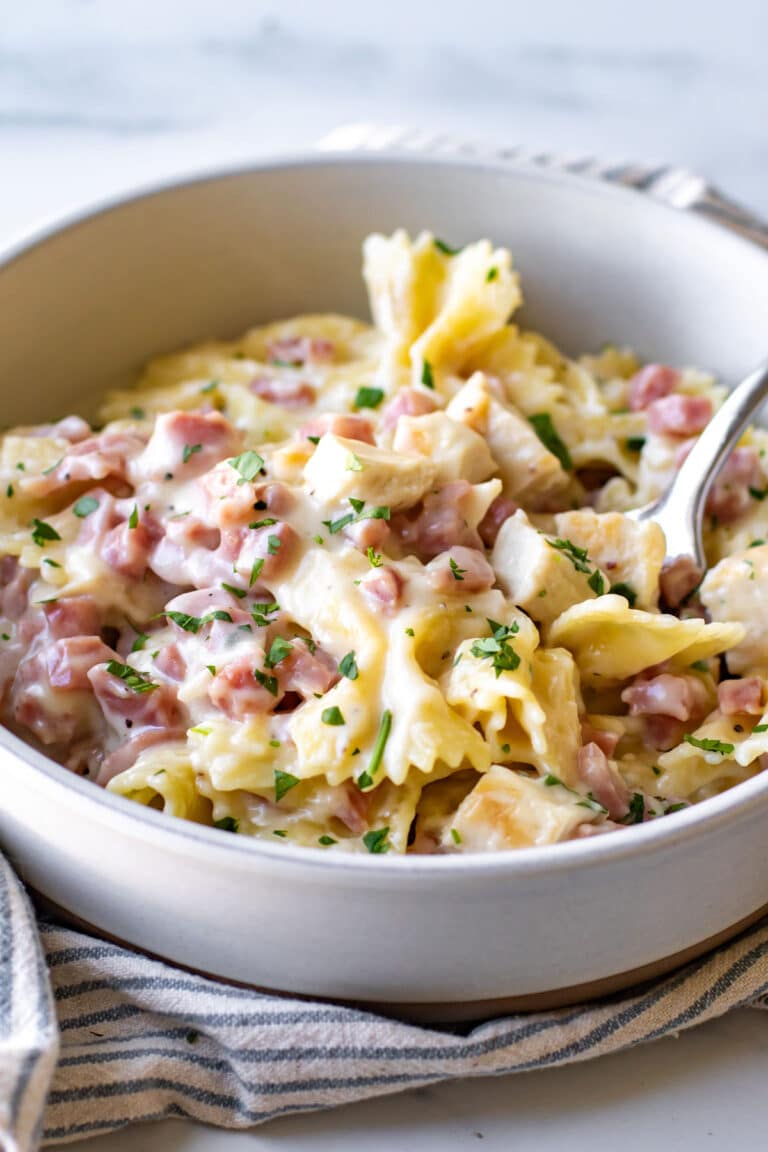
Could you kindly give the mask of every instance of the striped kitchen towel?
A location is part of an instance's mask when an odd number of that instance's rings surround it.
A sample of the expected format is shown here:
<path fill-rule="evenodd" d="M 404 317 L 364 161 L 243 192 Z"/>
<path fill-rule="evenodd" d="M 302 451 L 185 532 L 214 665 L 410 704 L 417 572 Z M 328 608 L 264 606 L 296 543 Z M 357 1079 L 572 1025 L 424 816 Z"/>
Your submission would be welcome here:
<path fill-rule="evenodd" d="M 768 919 L 744 932 L 739 938 L 656 983 L 597 1003 L 493 1020 L 470 1029 L 440 1030 L 401 1023 L 357 1009 L 260 993 L 205 979 L 35 915 L 10 866 L 0 856 L 0 1152 L 30 1152 L 42 1143 L 57 1143 L 159 1117 L 187 1117 L 222 1127 L 243 1128 L 288 1113 L 327 1107 L 453 1078 L 510 1073 L 586 1059 L 678 1032 L 739 1006 L 768 1007 Z M 768 228 L 710 190 L 697 176 L 682 170 L 508 153 L 506 157 L 565 168 L 634 186 L 681 208 L 703 212 L 768 247 Z M 388 147 L 433 152 L 445 151 L 446 141 L 391 129 L 357 127 L 335 134 L 325 145 L 371 149 Z"/>

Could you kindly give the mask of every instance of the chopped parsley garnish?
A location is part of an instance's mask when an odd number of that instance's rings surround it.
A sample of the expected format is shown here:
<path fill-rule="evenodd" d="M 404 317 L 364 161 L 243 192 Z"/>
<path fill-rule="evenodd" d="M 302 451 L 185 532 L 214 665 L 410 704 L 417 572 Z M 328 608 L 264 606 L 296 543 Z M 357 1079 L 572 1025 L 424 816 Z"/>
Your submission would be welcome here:
<path fill-rule="evenodd" d="M 188 632 L 195 634 L 199 631 L 203 623 L 202 619 L 191 615 L 176 611 L 168 611 L 164 614 L 182 629 Z"/>
<path fill-rule="evenodd" d="M 64 457 L 60 457 L 60 458 L 47 468 L 43 470 L 41 474 L 44 476 L 52 475 L 56 471 L 63 461 Z"/>
<path fill-rule="evenodd" d="M 32 539 L 34 543 L 40 547 L 44 547 L 47 542 L 61 540 L 59 533 L 49 524 L 36 518 L 32 519 Z"/>
<path fill-rule="evenodd" d="M 622 818 L 621 823 L 628 825 L 642 823 L 645 817 L 645 800 L 642 793 L 636 792 L 632 794 L 629 803 L 629 812 Z"/>
<path fill-rule="evenodd" d="M 315 642 L 311 637 L 307 636 L 296 637 L 299 639 L 305 644 L 311 654 L 315 653 L 317 646 Z"/>
<path fill-rule="evenodd" d="M 139 694 L 147 693 L 156 689 L 158 685 L 129 665 L 123 664 L 116 661 L 108 661 L 107 666 L 107 672 L 124 682 L 128 688 Z"/>
<path fill-rule="evenodd" d="M 463 247 L 453 247 L 444 241 L 438 238 L 434 238 L 433 242 L 436 249 L 445 255 L 451 257 L 460 253 L 463 249 Z"/>
<path fill-rule="evenodd" d="M 762 723 L 755 726 L 752 730 L 752 734 L 757 733 L 762 733 L 768 731 L 768 724 L 762 724 Z"/>
<path fill-rule="evenodd" d="M 511 750 L 510 744 L 506 743 L 501 745 L 501 752 L 504 754 L 509 754 Z"/>
<path fill-rule="evenodd" d="M 702 659 L 694 662 L 690 665 L 691 669 L 704 673 L 709 672 L 709 665 L 707 661 Z"/>
<path fill-rule="evenodd" d="M 753 548 L 764 545 L 766 543 L 766 539 L 758 538 L 753 540 L 749 543 L 748 548 Z"/>
<path fill-rule="evenodd" d="M 603 596 L 605 589 L 605 583 L 603 575 L 597 567 L 588 578 L 588 586 L 595 592 L 597 596 Z"/>
<path fill-rule="evenodd" d="M 202 625 L 212 621 L 217 620 L 229 623 L 233 622 L 230 613 L 225 610 L 219 609 L 215 609 L 206 614 L 201 620 Z"/>
<path fill-rule="evenodd" d="M 265 668 L 271 669 L 284 660 L 293 649 L 293 644 L 281 637 L 276 637 L 272 642 L 268 654 L 265 656 L 264 663 Z"/>
<path fill-rule="evenodd" d="M 190 460 L 193 455 L 202 451 L 202 444 L 195 444 L 193 445 L 185 444 L 182 453 L 182 461 L 185 465 Z"/>
<path fill-rule="evenodd" d="M 286 793 L 300 783 L 300 779 L 293 774 L 277 769 L 274 772 L 275 799 L 277 803 L 284 797 Z"/>
<path fill-rule="evenodd" d="M 597 813 L 603 814 L 607 814 L 607 809 L 595 799 L 591 793 L 588 793 L 586 797 L 574 789 L 567 785 L 558 777 L 550 773 L 544 777 L 544 782 L 545 786 L 550 787 L 558 786 L 575 796 L 579 798 L 575 805 L 587 808 Z"/>
<path fill-rule="evenodd" d="M 389 833 L 389 825 L 385 827 L 367 832 L 363 837 L 363 842 L 369 853 L 374 854 L 384 854 L 390 849 L 387 840 Z"/>
<path fill-rule="evenodd" d="M 4 641 L 9 641 L 10 639 L 10 634 L 4 632 L 0 635 L 0 639 Z"/>
<path fill-rule="evenodd" d="M 550 414 L 546 412 L 530 415 L 529 421 L 542 444 L 558 459 L 564 469 L 568 471 L 573 468 L 573 463 L 568 449 L 555 428 Z"/>
<path fill-rule="evenodd" d="M 360 472 L 364 470 L 364 466 L 361 460 L 355 453 L 349 452 L 346 458 L 345 470 L 355 472 Z"/>
<path fill-rule="evenodd" d="M 268 626 L 275 621 L 268 619 L 281 609 L 279 604 L 275 602 L 271 603 L 256 603 L 251 606 L 251 614 L 256 626 L 262 628 Z"/>
<path fill-rule="evenodd" d="M 254 584 L 258 579 L 265 562 L 264 558 L 260 558 L 255 560 L 252 567 L 249 579 L 249 588 L 252 588 Z"/>
<path fill-rule="evenodd" d="M 381 567 L 383 563 L 383 559 L 381 555 L 375 551 L 372 545 L 369 545 L 366 550 L 366 555 L 371 566 L 375 568 Z"/>
<path fill-rule="evenodd" d="M 316 435 L 306 435 L 306 439 L 314 445 L 317 446 L 319 443 L 321 437 Z"/>
<path fill-rule="evenodd" d="M 269 363 L 275 366 L 287 368 L 297 368 L 302 367 L 304 362 L 302 359 L 290 360 L 275 357 L 271 357 Z"/>
<path fill-rule="evenodd" d="M 217 670 L 215 665 L 210 664 L 205 666 L 206 668 L 212 676 L 216 676 Z"/>
<path fill-rule="evenodd" d="M 321 722 L 330 726 L 341 726 L 345 724 L 344 716 L 338 706 L 332 706 L 323 710 L 321 714 Z"/>
<path fill-rule="evenodd" d="M 602 574 L 598 568 L 591 568 L 587 550 L 576 546 L 573 542 L 567 539 L 556 538 L 552 540 L 547 538 L 547 544 L 567 557 L 577 572 L 587 574 L 589 578 L 587 582 L 589 587 L 599 596 L 605 592 L 605 582 Z M 624 591 L 619 594 L 624 595 Z"/>
<path fill-rule="evenodd" d="M 61 568 L 61 564 L 49 557 L 44 557 L 41 563 L 53 568 Z"/>
<path fill-rule="evenodd" d="M 328 529 L 331 534 L 336 534 L 349 524 L 351 524 L 355 519 L 354 513 L 348 513 L 335 520 L 328 520 L 322 522 Z"/>
<path fill-rule="evenodd" d="M 323 846 L 331 846 L 339 842 L 330 835 L 324 834 L 318 838 L 318 843 Z"/>
<path fill-rule="evenodd" d="M 222 581 L 221 587 L 225 591 L 238 599 L 243 599 L 247 594 L 245 590 L 236 587 Z"/>
<path fill-rule="evenodd" d="M 256 521 L 252 522 L 247 526 L 251 529 L 258 529 L 272 526 L 278 522 L 275 518 L 269 517 Z"/>
<path fill-rule="evenodd" d="M 664 815 L 668 815 L 686 808 L 690 805 L 686 802 L 677 802 L 668 805 L 664 810 Z"/>
<path fill-rule="evenodd" d="M 231 816 L 226 816 L 213 822 L 215 827 L 228 832 L 237 833 L 239 830 L 239 821 Z"/>
<path fill-rule="evenodd" d="M 492 636 L 474 641 L 470 649 L 471 654 L 478 659 L 491 659 L 497 679 L 503 671 L 513 671 L 520 665 L 520 657 L 509 644 L 509 638 L 517 633 L 520 629 L 516 621 L 510 626 L 500 624 L 488 618 L 487 622 L 491 630 Z"/>
<path fill-rule="evenodd" d="M 449 560 L 450 569 L 455 581 L 463 581 L 467 570 L 460 568 L 453 556 Z"/>
<path fill-rule="evenodd" d="M 240 476 L 238 483 L 240 485 L 253 481 L 264 465 L 264 460 L 259 454 L 251 450 L 247 450 L 236 457 L 229 460 L 229 463 Z"/>
<path fill-rule="evenodd" d="M 279 551 L 282 542 L 279 536 L 272 534 L 268 535 L 268 553 L 271 555 L 275 555 Z"/>
<path fill-rule="evenodd" d="M 281 741 L 276 739 L 270 739 L 268 742 L 270 747 L 278 748 L 281 747 Z"/>
<path fill-rule="evenodd" d="M 354 406 L 359 409 L 363 408 L 376 409 L 381 403 L 385 394 L 381 388 L 362 386 L 357 391 L 354 402 Z"/>
<path fill-rule="evenodd" d="M 6 495 L 10 500 L 14 495 L 14 491 L 13 484 L 9 482 L 6 489 Z"/>
<path fill-rule="evenodd" d="M 132 407 L 130 410 L 130 415 L 133 419 L 138 420 L 143 420 L 146 414 L 144 409 L 140 407 Z"/>
<path fill-rule="evenodd" d="M 337 519 L 322 521 L 323 525 L 328 528 L 331 535 L 336 534 L 349 524 L 368 519 L 382 519 L 389 522 L 392 513 L 388 506 L 376 506 L 368 510 L 364 509 L 365 501 L 355 498 L 349 498 L 349 502 L 353 509 L 352 513 L 347 513 Z"/>
<path fill-rule="evenodd" d="M 25 463 L 22 461 L 18 461 L 15 466 L 17 470 L 24 472 L 26 469 Z"/>
<path fill-rule="evenodd" d="M 498 267 L 492 266 L 488 271 L 486 275 L 486 282 L 492 282 L 497 279 L 499 274 Z"/>
<path fill-rule="evenodd" d="M 610 593 L 622 596 L 629 602 L 630 607 L 634 607 L 637 599 L 637 594 L 633 587 L 627 583 L 621 582 L 610 586 Z"/>
<path fill-rule="evenodd" d="M 391 730 L 392 720 L 392 714 L 390 710 L 385 710 L 382 715 L 376 740 L 367 769 L 358 777 L 357 782 L 359 788 L 363 790 L 373 787 L 373 778 L 380 767 Z"/>
<path fill-rule="evenodd" d="M 651 768 L 652 773 L 657 777 L 661 776 L 662 770 L 658 766 L 654 765 Z"/>
<path fill-rule="evenodd" d="M 409 636 L 410 637 L 415 637 L 415 632 L 413 628 L 409 627 L 405 629 L 405 634 Z"/>
<path fill-rule="evenodd" d="M 89 496 L 83 496 L 75 502 L 72 509 L 75 516 L 79 518 L 85 518 L 97 510 L 99 506 L 99 502 L 96 498 Z"/>
<path fill-rule="evenodd" d="M 253 674 L 256 681 L 268 692 L 277 698 L 278 692 L 278 682 L 276 677 L 267 675 L 259 669 L 254 669 Z"/>
<path fill-rule="evenodd" d="M 139 517 L 138 506 L 134 505 L 133 509 L 130 515 L 128 522 L 128 526 L 130 530 L 134 530 L 138 527 Z"/>
<path fill-rule="evenodd" d="M 352 681 L 357 680 L 359 672 L 354 651 L 350 651 L 341 660 L 338 667 L 341 675 Z"/>
<path fill-rule="evenodd" d="M 272 834 L 280 838 L 287 838 L 287 833 L 285 830 L 275 829 Z"/>
<path fill-rule="evenodd" d="M 768 487 L 762 489 L 758 489 L 753 487 L 749 487 L 749 494 L 756 500 L 762 502 L 768 495 Z"/>
<path fill-rule="evenodd" d="M 631 437 L 626 439 L 625 443 L 628 450 L 634 452 L 640 452 L 643 448 L 646 442 L 646 438 L 641 436 Z"/>
<path fill-rule="evenodd" d="M 462 838 L 460 833 L 457 828 L 452 827 L 450 830 L 450 834 L 454 844 L 458 845 L 462 843 Z"/>
<path fill-rule="evenodd" d="M 685 734 L 683 740 L 691 745 L 704 751 L 718 753 L 724 756 L 732 754 L 735 748 L 734 743 L 724 742 L 716 739 L 704 738 L 699 739 L 689 734 Z"/>
<path fill-rule="evenodd" d="M 354 512 L 358 514 L 362 511 L 364 507 L 365 501 L 355 498 L 349 498 L 349 502 L 353 508 Z"/>
<path fill-rule="evenodd" d="M 149 637 L 148 634 L 142 633 L 138 633 L 134 640 L 130 649 L 131 653 L 143 650 Z"/>
<path fill-rule="evenodd" d="M 423 362 L 421 377 L 421 384 L 434 391 L 434 379 L 432 367 L 429 361 L 425 359 Z"/>
<path fill-rule="evenodd" d="M 215 390 L 221 383 L 218 379 L 214 379 L 210 381 L 200 389 L 201 394 L 206 394 L 210 393 Z"/>

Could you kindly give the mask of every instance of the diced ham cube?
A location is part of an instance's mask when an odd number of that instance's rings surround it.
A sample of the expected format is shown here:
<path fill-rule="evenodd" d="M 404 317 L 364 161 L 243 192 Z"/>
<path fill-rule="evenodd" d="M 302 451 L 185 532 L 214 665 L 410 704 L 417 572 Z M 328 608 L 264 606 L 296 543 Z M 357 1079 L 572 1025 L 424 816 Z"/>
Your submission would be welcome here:
<path fill-rule="evenodd" d="M 758 676 L 738 679 L 723 680 L 717 687 L 718 701 L 718 707 L 723 715 L 732 715 L 743 713 L 754 715 L 762 715 L 765 709 L 762 702 L 763 694 L 763 682 Z"/>
<path fill-rule="evenodd" d="M 304 697 L 318 693 L 325 694 L 341 677 L 336 663 L 331 656 L 317 646 L 313 652 L 300 638 L 293 640 L 293 647 L 287 656 L 278 664 L 277 671 L 282 687 L 287 691 L 295 692 Z"/>
<path fill-rule="evenodd" d="M 308 383 L 304 381 L 261 376 L 254 378 L 248 386 L 251 392 L 268 403 L 290 408 L 306 407 L 314 403 L 316 396 L 315 389 Z"/>
<path fill-rule="evenodd" d="M 127 728 L 141 728 L 146 727 L 176 729 L 183 726 L 183 711 L 177 699 L 175 688 L 165 683 L 156 683 L 151 690 L 138 692 L 119 677 L 109 672 L 105 663 L 99 663 L 88 672 L 88 678 L 95 696 L 108 723 L 121 733 Z"/>
<path fill-rule="evenodd" d="M 652 402 L 648 409 L 648 426 L 652 432 L 679 437 L 688 437 L 700 433 L 708 423 L 712 415 L 712 401 L 707 397 L 675 393 Z"/>
<path fill-rule="evenodd" d="M 394 428 L 401 415 L 414 416 L 426 415 L 438 409 L 437 401 L 426 393 L 411 387 L 405 387 L 400 389 L 394 398 L 382 411 L 381 427 L 387 429 Z"/>
<path fill-rule="evenodd" d="M 677 388 L 680 382 L 680 373 L 674 369 L 665 365 L 655 364 L 645 365 L 630 381 L 629 390 L 629 405 L 633 412 L 647 409 L 652 402 L 667 396 Z"/>
<path fill-rule="evenodd" d="M 0 615 L 9 620 L 19 620 L 24 613 L 28 605 L 29 589 L 37 575 L 36 570 L 20 566 L 16 557 L 6 555 L 0 558 Z"/>
<path fill-rule="evenodd" d="M 346 414 L 324 413 L 308 423 L 301 428 L 299 434 L 302 439 L 321 437 L 328 433 L 344 439 L 358 440 L 371 445 L 375 444 L 373 429 L 369 420 L 360 415 Z"/>
<path fill-rule="evenodd" d="M 612 757 L 620 738 L 619 734 L 611 731 L 596 728 L 586 721 L 582 721 L 581 726 L 581 731 L 582 743 L 585 745 L 592 743 L 596 744 L 605 754 L 608 757 Z"/>
<path fill-rule="evenodd" d="M 335 344 L 328 339 L 305 337 L 283 337 L 268 342 L 266 348 L 266 355 L 271 362 L 279 361 L 283 363 L 298 366 L 306 364 L 321 364 L 333 362 L 336 350 Z"/>
<path fill-rule="evenodd" d="M 274 693 L 257 681 L 254 675 L 255 663 L 252 654 L 231 661 L 214 676 L 208 688 L 208 695 L 211 703 L 225 713 L 230 719 L 241 721 L 255 714 L 261 714 L 273 711 L 283 695 L 283 690 L 277 685 Z M 277 680 L 276 673 L 268 670 L 264 675 Z"/>
<path fill-rule="evenodd" d="M 347 525 L 343 530 L 344 535 L 362 552 L 366 552 L 369 547 L 376 549 L 380 548 L 390 535 L 390 528 L 388 523 L 382 519 L 369 518 Z"/>
<path fill-rule="evenodd" d="M 392 612 L 400 603 L 404 582 L 402 577 L 396 569 L 384 565 L 378 568 L 374 568 L 363 577 L 360 583 L 361 589 L 377 609 Z"/>
<path fill-rule="evenodd" d="M 467 521 L 468 510 L 472 497 L 472 486 L 463 479 L 449 482 L 426 496 L 421 504 L 406 512 L 395 515 L 390 522 L 393 530 L 400 538 L 404 547 L 411 550 L 421 558 L 431 559 L 455 545 L 480 549 L 482 542 L 476 530 Z"/>
<path fill-rule="evenodd" d="M 145 749 L 183 737 L 184 729 L 144 728 L 128 739 L 104 759 L 95 778 L 97 784 L 104 787 L 116 776 L 132 767 L 138 757 Z"/>
<path fill-rule="evenodd" d="M 460 546 L 455 546 L 432 560 L 425 568 L 431 586 L 441 594 L 463 595 L 485 591 L 492 587 L 496 579 L 494 571 L 481 551 Z"/>
<path fill-rule="evenodd" d="M 224 458 L 237 455 L 241 446 L 239 433 L 219 412 L 176 411 L 161 414 L 157 418 L 153 432 L 145 450 L 132 466 L 130 478 L 136 482 L 148 480 L 160 481 L 169 476 L 179 479 L 192 479 L 208 470 Z"/>
<path fill-rule="evenodd" d="M 644 742 L 648 747 L 661 751 L 666 751 L 680 744 L 687 728 L 685 723 L 669 716 L 658 714 L 643 716 L 643 736 Z"/>
<path fill-rule="evenodd" d="M 627 787 L 615 766 L 610 762 L 601 748 L 594 742 L 582 746 L 577 753 L 577 772 L 580 780 L 596 800 L 606 808 L 610 817 L 615 820 L 621 820 L 628 812 L 629 793 Z"/>
<path fill-rule="evenodd" d="M 337 805 L 333 814 L 355 835 L 361 835 L 367 830 L 372 793 L 363 791 L 352 781 L 347 781 L 337 789 Z"/>
<path fill-rule="evenodd" d="M 749 510 L 753 503 L 753 497 L 750 489 L 762 490 L 765 485 L 765 480 L 757 451 L 752 446 L 740 446 L 732 452 L 708 496 L 706 507 L 707 514 L 721 524 L 731 523 Z"/>
<path fill-rule="evenodd" d="M 263 560 L 259 574 L 262 580 L 269 581 L 276 578 L 295 562 L 298 553 L 300 540 L 296 531 L 286 522 L 279 522 L 261 529 L 246 529 L 230 539 L 225 536 L 222 541 L 222 552 L 227 555 L 236 549 L 234 565 L 237 575 L 231 582 L 235 584 L 247 584 L 255 562 Z"/>
<path fill-rule="evenodd" d="M 159 671 L 170 679 L 179 682 L 183 681 L 186 671 L 186 662 L 177 644 L 172 643 L 160 649 L 155 661 L 155 665 Z"/>
<path fill-rule="evenodd" d="M 705 716 L 709 708 L 709 694 L 706 687 L 699 678 L 691 675 L 679 675 L 663 673 L 650 679 L 639 678 L 630 686 L 624 689 L 621 694 L 622 701 L 629 705 L 629 715 L 636 716 L 661 715 L 685 722 Z"/>
<path fill-rule="evenodd" d="M 31 730 L 43 744 L 68 743 L 88 729 L 90 721 L 89 711 L 82 700 L 78 702 L 76 694 L 85 692 L 89 686 L 89 675 L 94 666 L 103 666 L 104 661 L 116 656 L 97 636 L 76 636 L 57 640 L 38 651 L 31 652 L 20 663 L 11 692 L 11 704 L 15 721 Z M 66 697 L 74 694 L 74 699 L 70 702 Z"/>
<path fill-rule="evenodd" d="M 102 560 L 120 574 L 135 580 L 141 579 L 146 571 L 150 554 L 155 544 L 162 534 L 161 526 L 152 518 L 145 516 L 135 527 L 131 527 L 128 520 L 109 530 L 105 536 L 101 549 Z"/>
<path fill-rule="evenodd" d="M 80 596 L 78 597 L 62 597 L 43 605 L 42 610 L 50 637 L 55 641 L 69 637 L 93 637 L 100 631 L 102 620 L 102 609 L 92 596 Z"/>
<path fill-rule="evenodd" d="M 659 578 L 659 587 L 662 601 L 667 608 L 677 608 L 701 582 L 703 572 L 690 555 L 681 555 L 676 557 L 665 559 Z"/>
<path fill-rule="evenodd" d="M 136 433 L 125 431 L 109 431 L 75 442 L 52 470 L 37 476 L 25 476 L 18 483 L 25 494 L 42 497 L 70 484 L 102 480 L 113 478 L 123 481 L 127 479 L 129 463 L 139 455 L 145 447 L 145 440 Z"/>
<path fill-rule="evenodd" d="M 503 496 L 499 496 L 494 499 L 485 515 L 478 525 L 478 532 L 484 544 L 489 548 L 493 547 L 502 524 L 518 510 L 519 505 Z"/>

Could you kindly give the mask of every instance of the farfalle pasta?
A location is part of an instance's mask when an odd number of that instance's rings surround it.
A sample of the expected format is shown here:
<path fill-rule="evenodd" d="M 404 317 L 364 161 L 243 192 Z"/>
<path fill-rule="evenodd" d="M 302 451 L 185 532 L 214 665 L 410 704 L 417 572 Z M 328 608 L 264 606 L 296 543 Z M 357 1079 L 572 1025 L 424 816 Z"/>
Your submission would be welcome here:
<path fill-rule="evenodd" d="M 660 493 L 725 394 L 701 371 L 640 364 L 630 350 L 611 347 L 573 361 L 539 335 L 509 322 L 523 298 L 509 252 L 485 241 L 457 249 L 425 232 L 413 240 L 403 231 L 365 241 L 364 266 L 374 324 L 322 313 L 271 323 L 230 342 L 208 343 L 152 362 L 134 388 L 108 394 L 98 429 L 74 415 L 45 426 L 11 429 L 0 440 L 0 701 L 3 723 L 73 772 L 138 803 L 233 834 L 339 852 L 454 853 L 518 849 L 618 831 L 703 800 L 761 770 L 768 752 L 768 622 L 763 619 L 768 566 L 766 435 L 756 428 L 745 434 L 710 496 L 705 530 L 710 569 L 700 573 L 653 524 L 636 524 L 624 513 Z"/>

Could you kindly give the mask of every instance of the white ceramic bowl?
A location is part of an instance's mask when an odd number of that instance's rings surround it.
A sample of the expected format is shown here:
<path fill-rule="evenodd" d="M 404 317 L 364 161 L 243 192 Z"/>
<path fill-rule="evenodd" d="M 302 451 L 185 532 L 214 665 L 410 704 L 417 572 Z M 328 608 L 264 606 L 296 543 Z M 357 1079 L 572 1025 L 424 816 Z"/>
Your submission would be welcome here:
<path fill-rule="evenodd" d="M 95 788 L 1 731 L 0 842 L 36 892 L 100 930 L 185 965 L 250 984 L 320 996 L 381 1003 L 434 1016 L 479 1015 L 509 1004 L 550 1003 L 624 984 L 694 953 L 768 904 L 768 777 L 759 777 L 697 807 L 615 835 L 534 850 L 465 857 L 356 857 L 253 841 L 171 819 Z M 708 367 L 732 384 L 767 353 L 768 255 L 720 228 L 606 184 L 494 162 L 385 156 L 325 157 L 286 161 L 170 187 L 101 210 L 18 246 L 0 262 L 0 348 L 2 352 L 2 423 L 42 421 L 76 410 L 89 415 L 104 387 L 129 381 L 146 358 L 210 336 L 232 336 L 255 322 L 317 309 L 366 315 L 360 268 L 360 241 L 369 231 L 427 227 L 455 243 L 486 236 L 512 249 L 526 293 L 525 318 L 574 353 L 610 340 L 632 343 L 644 356 Z"/>

